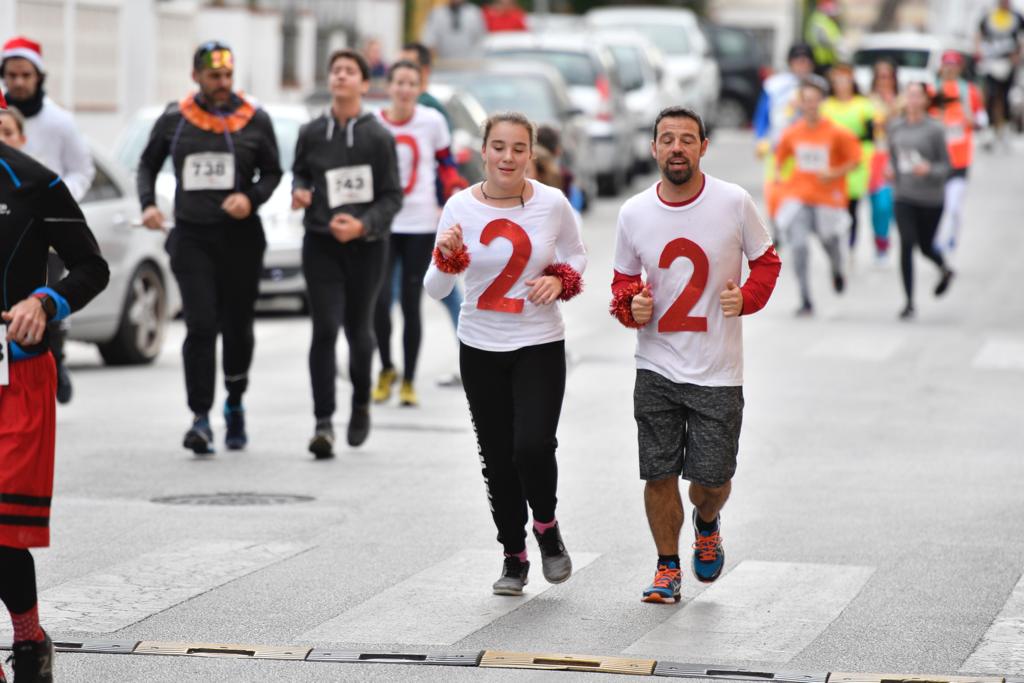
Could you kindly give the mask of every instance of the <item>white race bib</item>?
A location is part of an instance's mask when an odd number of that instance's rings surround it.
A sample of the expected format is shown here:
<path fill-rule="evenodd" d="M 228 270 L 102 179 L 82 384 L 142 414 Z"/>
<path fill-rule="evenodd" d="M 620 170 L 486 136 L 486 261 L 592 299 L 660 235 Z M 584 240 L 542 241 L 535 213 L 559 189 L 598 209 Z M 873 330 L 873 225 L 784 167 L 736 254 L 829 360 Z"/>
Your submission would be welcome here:
<path fill-rule="evenodd" d="M 964 125 L 961 123 L 951 123 L 945 125 L 945 134 L 947 143 L 955 144 L 963 141 L 966 134 Z"/>
<path fill-rule="evenodd" d="M 6 338 L 7 332 L 7 326 L 0 323 L 0 386 L 7 386 L 9 382 L 10 353 L 8 343 Z"/>
<path fill-rule="evenodd" d="M 818 173 L 829 170 L 829 148 L 819 145 L 796 145 L 796 160 L 797 166 L 800 171 Z"/>
<path fill-rule="evenodd" d="M 233 155 L 229 153 L 195 153 L 187 156 L 184 161 L 182 169 L 182 186 L 185 191 L 216 190 L 231 190 L 235 188 L 235 163 Z"/>
<path fill-rule="evenodd" d="M 900 173 L 904 175 L 912 175 L 914 168 L 924 160 L 920 153 L 915 149 L 902 149 L 897 151 L 896 159 L 897 163 L 897 168 Z"/>
<path fill-rule="evenodd" d="M 326 171 L 326 179 L 329 208 L 334 209 L 344 205 L 368 203 L 374 200 L 372 169 L 370 165 L 353 166 L 336 168 Z"/>

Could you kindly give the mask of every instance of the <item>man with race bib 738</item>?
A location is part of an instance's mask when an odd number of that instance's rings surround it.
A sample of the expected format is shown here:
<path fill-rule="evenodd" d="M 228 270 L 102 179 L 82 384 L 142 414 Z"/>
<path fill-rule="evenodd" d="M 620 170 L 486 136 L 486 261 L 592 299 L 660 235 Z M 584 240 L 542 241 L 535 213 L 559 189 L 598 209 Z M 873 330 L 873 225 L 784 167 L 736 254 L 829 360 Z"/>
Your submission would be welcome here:
<path fill-rule="evenodd" d="M 184 438 L 184 447 L 202 456 L 213 452 L 213 436 L 208 414 L 213 404 L 216 372 L 216 345 L 218 332 L 222 337 L 224 381 L 228 393 L 224 408 L 227 449 L 243 449 L 247 442 L 242 397 L 248 385 L 248 373 L 254 350 L 254 310 L 266 241 L 257 208 L 268 200 L 282 177 L 275 134 L 268 114 L 250 101 L 232 91 L 234 62 L 231 49 L 215 40 L 201 45 L 193 56 L 193 77 L 200 91 L 170 105 L 156 121 L 138 167 L 137 182 L 144 226 L 156 230 L 164 229 L 165 219 L 156 204 L 155 183 L 166 158 L 171 156 L 177 184 L 174 202 L 175 226 L 166 244 L 181 293 L 187 333 L 183 349 L 188 404 L 195 417 Z"/>
<path fill-rule="evenodd" d="M 688 480 L 695 538 L 692 568 L 699 582 L 713 582 L 721 574 L 724 562 L 719 513 L 729 496 L 735 471 L 744 402 L 742 388 L 742 327 L 739 316 L 750 315 L 763 308 L 772 293 L 781 265 L 770 237 L 750 195 L 739 186 L 714 178 L 700 170 L 700 160 L 709 148 L 704 125 L 698 114 L 681 106 L 662 110 L 655 123 L 652 150 L 661 172 L 661 181 L 625 202 L 619 214 L 614 262 L 612 314 L 627 327 L 638 328 L 634 414 L 638 429 L 641 478 L 645 480 L 645 508 L 658 553 L 656 577 L 641 597 L 646 603 L 679 602 L 681 582 L 679 539 L 684 517 L 678 477 Z M 750 275 L 740 287 L 744 257 L 750 265 Z"/>

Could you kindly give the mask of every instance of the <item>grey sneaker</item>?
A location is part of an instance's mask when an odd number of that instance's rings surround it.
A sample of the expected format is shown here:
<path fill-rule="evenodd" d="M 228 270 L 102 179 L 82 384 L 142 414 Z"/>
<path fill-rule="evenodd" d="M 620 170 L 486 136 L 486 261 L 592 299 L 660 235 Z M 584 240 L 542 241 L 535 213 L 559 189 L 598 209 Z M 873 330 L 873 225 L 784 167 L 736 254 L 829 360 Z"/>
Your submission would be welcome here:
<path fill-rule="evenodd" d="M 309 444 L 309 451 L 314 454 L 316 459 L 329 459 L 334 457 L 333 448 L 335 437 L 332 425 L 330 419 L 322 419 L 317 421 L 315 432 Z"/>
<path fill-rule="evenodd" d="M 533 532 L 541 551 L 543 575 L 549 583 L 556 584 L 566 581 L 572 575 L 572 563 L 561 537 L 557 521 L 555 525 L 540 535 L 534 527 Z"/>
<path fill-rule="evenodd" d="M 524 588 L 528 581 L 528 575 L 530 563 L 521 561 L 516 557 L 505 557 L 502 573 L 498 580 L 492 585 L 494 595 L 521 596 Z"/>

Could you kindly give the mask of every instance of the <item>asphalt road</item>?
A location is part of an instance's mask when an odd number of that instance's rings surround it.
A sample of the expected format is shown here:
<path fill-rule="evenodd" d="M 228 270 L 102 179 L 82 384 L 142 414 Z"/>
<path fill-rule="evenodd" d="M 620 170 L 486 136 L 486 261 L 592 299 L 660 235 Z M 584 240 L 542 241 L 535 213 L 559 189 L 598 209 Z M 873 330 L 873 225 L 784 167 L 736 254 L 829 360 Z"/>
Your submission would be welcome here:
<path fill-rule="evenodd" d="M 656 560 L 643 513 L 632 416 L 633 336 L 606 314 L 617 200 L 600 200 L 584 221 L 590 255 L 586 293 L 565 306 L 571 367 L 559 438 L 561 524 L 578 573 L 566 584 L 548 587 L 536 567 L 525 598 L 494 598 L 489 590 L 500 566 L 463 394 L 432 381 L 456 368 L 455 339 L 443 308 L 428 300 L 418 408 L 376 407 L 370 441 L 328 462 L 315 462 L 304 448 L 313 426 L 306 356 L 311 331 L 307 318 L 283 315 L 261 317 L 248 405 L 250 448 L 199 461 L 179 446 L 188 421 L 180 365 L 181 323 L 173 323 L 163 355 L 149 368 L 104 368 L 92 347 L 72 345 L 76 398 L 58 414 L 58 469 L 53 514 L 53 548 L 37 553 L 44 625 L 63 640 L 179 641 L 415 652 L 510 651 L 618 656 L 808 673 L 851 671 L 1024 676 L 1024 452 L 1018 435 L 1024 412 L 1024 300 L 1019 296 L 1022 193 L 1019 148 L 1014 155 L 981 157 L 970 181 L 965 238 L 956 259 L 957 276 L 947 298 L 933 299 L 934 267 L 918 259 L 919 317 L 911 324 L 896 320 L 903 301 L 895 261 L 877 267 L 863 235 L 855 252 L 846 295 L 832 295 L 821 250 L 812 251 L 818 317 L 795 320 L 796 284 L 787 264 L 769 307 L 744 322 L 747 400 L 736 489 L 723 515 L 727 573 L 710 588 L 687 576 L 679 606 L 651 606 L 638 601 Z M 591 681 L 597 675 L 497 669 L 62 653 L 57 662 L 59 680 L 102 681 L 428 681 Z M 713 144 L 704 168 L 760 194 L 759 170 L 747 135 L 724 132 Z M 305 495 L 309 500 L 270 505 L 169 505 L 154 498 L 221 492 Z"/>

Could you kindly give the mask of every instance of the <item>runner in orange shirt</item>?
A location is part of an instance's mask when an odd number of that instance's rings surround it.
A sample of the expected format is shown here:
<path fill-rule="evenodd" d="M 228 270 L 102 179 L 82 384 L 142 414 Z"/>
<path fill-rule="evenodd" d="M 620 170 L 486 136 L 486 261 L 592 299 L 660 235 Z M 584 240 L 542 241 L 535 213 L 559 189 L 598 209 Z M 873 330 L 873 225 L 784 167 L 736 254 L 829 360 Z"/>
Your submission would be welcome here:
<path fill-rule="evenodd" d="M 842 238 L 850 224 L 845 176 L 860 164 L 861 150 L 857 136 L 821 116 L 821 107 L 828 85 L 818 76 L 804 78 L 799 90 L 798 103 L 802 117 L 783 133 L 776 150 L 776 171 L 790 158 L 795 159 L 795 166 L 789 179 L 779 189 L 781 203 L 775 218 L 793 252 L 793 261 L 800 287 L 801 305 L 797 312 L 798 317 L 814 314 L 810 297 L 808 271 L 810 234 L 815 233 L 828 253 L 835 291 L 840 294 L 846 286 L 842 270 Z"/>
<path fill-rule="evenodd" d="M 976 86 L 962 78 L 964 59 L 961 53 L 951 50 L 942 55 L 940 77 L 933 96 L 934 107 L 931 113 L 938 118 L 944 125 L 950 163 L 952 170 L 945 187 L 944 215 L 935 242 L 935 247 L 945 254 L 953 250 L 959 241 L 963 215 L 963 203 L 966 191 L 968 171 L 973 159 L 974 131 L 987 127 L 988 119 L 982 96 Z"/>

